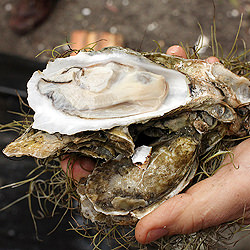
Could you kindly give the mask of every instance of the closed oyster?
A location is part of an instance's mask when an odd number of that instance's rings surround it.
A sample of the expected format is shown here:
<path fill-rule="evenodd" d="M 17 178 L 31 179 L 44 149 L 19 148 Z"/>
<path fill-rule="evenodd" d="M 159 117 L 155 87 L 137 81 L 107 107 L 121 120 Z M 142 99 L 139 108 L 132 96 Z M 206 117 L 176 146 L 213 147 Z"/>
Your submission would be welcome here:
<path fill-rule="evenodd" d="M 65 154 L 76 153 L 100 159 L 91 175 L 78 183 L 78 192 L 83 216 L 95 222 L 123 224 L 132 224 L 160 205 L 165 200 L 181 192 L 192 180 L 199 164 L 199 156 L 212 148 L 225 136 L 239 135 L 243 136 L 249 134 L 249 118 L 250 84 L 248 79 L 235 75 L 219 63 L 209 64 L 202 60 L 183 59 L 159 53 L 140 53 L 127 49 L 113 47 L 95 52 L 81 52 L 73 57 L 57 59 L 53 62 L 49 62 L 47 68 L 42 72 L 35 72 L 28 83 L 28 100 L 30 107 L 35 111 L 33 128 L 5 148 L 4 153 L 8 156 L 18 156 L 27 155 L 38 158 L 54 158 Z"/>

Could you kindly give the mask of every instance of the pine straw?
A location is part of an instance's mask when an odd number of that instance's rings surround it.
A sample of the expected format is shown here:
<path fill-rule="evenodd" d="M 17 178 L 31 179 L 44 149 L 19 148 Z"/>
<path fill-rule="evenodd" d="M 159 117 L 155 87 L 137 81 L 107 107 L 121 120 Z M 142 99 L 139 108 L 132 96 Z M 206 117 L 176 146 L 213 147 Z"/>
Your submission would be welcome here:
<path fill-rule="evenodd" d="M 169 237 L 167 236 L 147 245 L 141 245 L 135 240 L 134 231 L 135 228 L 131 226 L 118 226 L 110 227 L 102 225 L 94 224 L 85 219 L 79 223 L 79 210 L 78 205 L 79 197 L 76 191 L 76 183 L 63 172 L 60 166 L 60 158 L 55 159 L 35 160 L 37 167 L 29 173 L 26 179 L 22 181 L 1 187 L 1 189 L 8 188 L 15 188 L 25 184 L 29 183 L 29 189 L 28 193 L 0 210 L 2 211 L 24 199 L 28 199 L 29 208 L 37 233 L 37 226 L 36 221 L 47 216 L 55 216 L 57 210 L 64 211 L 55 228 L 49 234 L 56 230 L 67 213 L 70 212 L 72 217 L 69 230 L 73 230 L 81 236 L 90 240 L 94 249 L 101 249 L 103 242 L 110 245 L 110 249 L 205 249 L 215 249 L 219 247 L 227 248 L 235 244 L 234 239 L 235 234 L 241 231 L 249 231 L 250 225 L 243 226 L 244 219 L 244 215 L 238 220 L 215 227 L 204 230 L 188 235 L 177 235 Z M 221 45 L 217 42 L 215 20 L 211 27 L 212 47 L 211 46 L 212 54 L 217 57 L 226 67 L 235 73 L 242 76 L 250 77 L 250 64 L 247 60 L 250 50 L 247 50 L 244 43 L 244 52 L 237 55 L 238 46 L 237 45 L 242 20 L 241 16 L 240 24 L 231 50 L 227 56 L 224 56 Z M 221 162 L 228 153 L 233 161 L 233 155 L 230 150 L 232 146 L 236 145 L 245 138 L 235 138 L 233 139 L 223 139 L 211 150 L 200 158 L 200 166 L 194 179 L 190 185 L 194 184 L 213 175 L 221 166 Z M 21 134 L 31 127 L 33 115 L 23 109 L 28 107 L 19 96 L 21 113 L 16 113 L 21 119 L 5 125 L 0 125 L 0 132 L 14 131 Z M 78 53 L 81 51 L 93 51 L 97 43 L 91 44 L 80 50 L 73 50 L 70 46 L 70 42 L 56 47 L 50 51 L 52 60 L 59 57 L 65 57 L 69 56 L 73 53 Z M 199 54 L 195 47 L 181 44 L 190 59 L 195 59 L 199 58 Z M 33 203 L 38 202 L 39 210 L 35 213 L 33 210 Z M 49 211 L 47 207 L 48 202 L 53 204 L 53 209 Z M 62 53 L 58 51 L 66 46 L 69 47 Z M 49 52 L 45 50 L 40 53 Z M 201 38 L 203 34 L 201 28 Z M 74 163 L 73 157 L 71 163 Z"/>

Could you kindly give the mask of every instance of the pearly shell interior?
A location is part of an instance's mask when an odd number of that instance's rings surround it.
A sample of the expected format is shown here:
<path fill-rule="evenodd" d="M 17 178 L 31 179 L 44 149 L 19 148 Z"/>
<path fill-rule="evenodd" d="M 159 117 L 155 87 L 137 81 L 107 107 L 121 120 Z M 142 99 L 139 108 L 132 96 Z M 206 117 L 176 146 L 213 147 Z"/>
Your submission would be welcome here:
<path fill-rule="evenodd" d="M 34 73 L 28 84 L 28 101 L 31 108 L 35 111 L 33 128 L 45 131 L 52 134 L 56 132 L 69 135 L 84 131 L 99 130 L 109 129 L 118 126 L 126 126 L 133 123 L 143 122 L 156 117 L 159 117 L 172 110 L 186 104 L 190 99 L 189 82 L 185 75 L 175 70 L 167 69 L 152 62 L 144 57 L 133 54 L 117 49 L 111 50 L 104 52 L 83 52 L 71 57 L 57 59 L 53 62 L 49 62 L 46 69 L 42 72 L 38 71 Z"/>

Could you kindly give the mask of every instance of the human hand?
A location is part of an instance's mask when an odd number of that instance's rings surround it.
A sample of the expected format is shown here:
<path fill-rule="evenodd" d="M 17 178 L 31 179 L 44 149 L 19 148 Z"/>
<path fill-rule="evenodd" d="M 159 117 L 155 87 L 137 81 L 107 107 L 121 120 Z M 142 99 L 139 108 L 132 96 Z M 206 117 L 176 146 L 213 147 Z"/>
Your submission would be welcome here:
<path fill-rule="evenodd" d="M 234 220 L 244 216 L 244 223 L 250 223 L 250 184 L 248 186 L 250 174 L 249 167 L 250 156 L 248 152 L 250 147 L 250 139 L 238 145 L 234 150 L 234 164 L 240 168 L 236 169 L 232 163 L 230 157 L 226 157 L 223 165 L 227 163 L 229 164 L 223 167 L 213 176 L 194 185 L 184 193 L 178 195 L 168 200 L 155 210 L 140 220 L 136 226 L 135 235 L 137 240 L 142 243 L 148 243 L 165 235 L 182 234 L 194 232 L 209 227 L 218 225 L 222 223 Z M 76 161 L 73 165 L 71 177 L 78 181 L 81 177 L 85 177 L 90 174 L 94 167 L 94 161 L 89 158 L 83 158 Z M 185 51 L 179 46 L 172 46 L 167 50 L 167 54 L 174 55 L 186 58 Z M 66 173 L 68 159 L 64 159 L 61 163 L 63 169 Z M 220 61 L 215 57 L 210 57 L 205 60 L 211 63 Z"/>
<path fill-rule="evenodd" d="M 245 218 L 241 221 L 246 224 L 250 223 L 250 187 L 249 183 L 250 175 L 250 157 L 249 153 L 250 149 L 250 138 L 240 144 L 233 150 L 234 158 L 234 166 L 231 162 L 231 158 L 227 156 L 222 164 L 223 167 L 217 171 L 215 175 L 196 184 L 190 188 L 184 193 L 178 195 L 166 201 L 155 210 L 140 220 L 136 227 L 135 234 L 136 238 L 139 242 L 144 244 L 155 240 L 165 235 L 186 234 L 234 220 L 240 218 Z M 185 51 L 179 46 L 172 46 L 167 50 L 167 54 L 174 55 L 181 57 L 186 58 Z M 219 62 L 218 58 L 214 57 L 210 57 L 205 60 L 209 63 Z"/>
<path fill-rule="evenodd" d="M 95 160 L 91 158 L 87 157 L 80 157 L 76 159 L 72 159 L 69 155 L 66 155 L 61 161 L 61 166 L 63 171 L 71 178 L 79 182 L 81 178 L 86 177 L 93 171 L 95 164 Z"/>
<path fill-rule="evenodd" d="M 174 46 L 169 47 L 167 51 L 166 50 L 166 54 L 176 56 L 181 57 L 185 59 L 187 59 L 187 56 L 185 51 L 181 46 L 177 45 L 172 45 Z M 211 56 L 212 57 L 208 57 L 205 61 L 209 63 L 212 63 L 219 62 L 219 59 L 217 57 Z"/>
<path fill-rule="evenodd" d="M 233 149 L 234 160 L 231 164 L 231 159 L 228 155 L 222 164 L 223 167 L 218 170 L 213 176 L 195 184 L 184 193 L 178 195 L 166 201 L 155 210 L 140 220 L 137 224 L 135 232 L 136 239 L 141 243 L 145 244 L 155 240 L 165 235 L 188 234 L 203 229 L 214 226 L 237 219 L 242 218 L 241 222 L 244 224 L 250 224 L 250 187 L 249 183 L 250 177 L 250 139 L 247 139 Z"/>

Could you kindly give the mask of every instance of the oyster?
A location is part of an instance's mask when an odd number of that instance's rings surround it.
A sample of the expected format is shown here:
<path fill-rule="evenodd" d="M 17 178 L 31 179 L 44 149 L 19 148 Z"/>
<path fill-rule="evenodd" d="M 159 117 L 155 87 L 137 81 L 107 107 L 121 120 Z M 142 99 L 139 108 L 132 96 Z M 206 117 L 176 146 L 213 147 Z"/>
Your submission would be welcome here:
<path fill-rule="evenodd" d="M 181 192 L 192 180 L 199 164 L 199 155 L 208 151 L 225 136 L 239 135 L 243 136 L 249 133 L 249 117 L 250 83 L 248 79 L 236 75 L 219 63 L 209 64 L 202 60 L 183 59 L 159 53 L 140 53 L 127 49 L 113 47 L 95 52 L 81 52 L 73 57 L 57 59 L 53 62 L 49 62 L 47 68 L 42 72 L 35 72 L 28 83 L 28 103 L 35 112 L 32 128 L 5 148 L 4 153 L 8 156 L 19 156 L 26 155 L 38 158 L 54 158 L 65 154 L 76 153 L 100 159 L 92 174 L 78 183 L 78 191 L 83 216 L 97 222 L 124 224 L 133 224 L 158 206 L 165 200 Z"/>
<path fill-rule="evenodd" d="M 101 52 L 81 53 L 73 57 L 58 59 L 53 62 L 48 64 L 47 68 L 42 72 L 35 72 L 28 83 L 28 103 L 35 112 L 33 128 L 53 133 L 58 132 L 62 134 L 74 134 L 81 131 L 107 129 L 117 126 L 126 126 L 132 123 L 142 121 L 161 116 L 171 110 L 187 103 L 190 95 L 186 77 L 177 71 L 167 69 L 153 63 L 141 56 L 129 53 L 125 50 L 113 48 L 105 50 Z"/>

